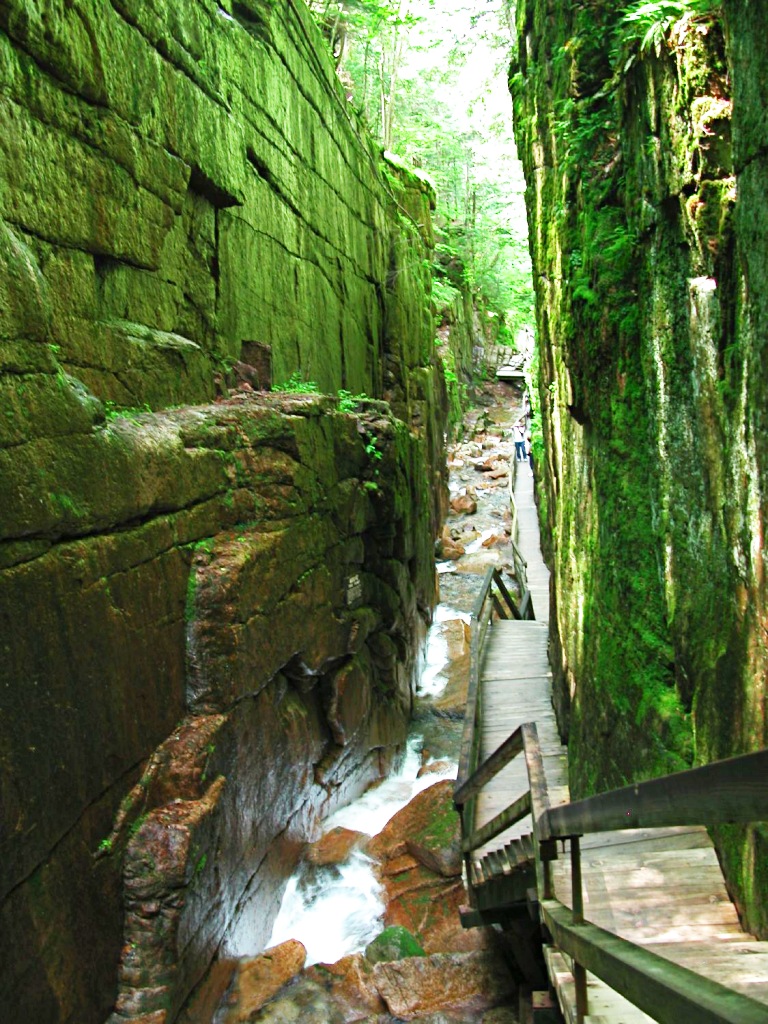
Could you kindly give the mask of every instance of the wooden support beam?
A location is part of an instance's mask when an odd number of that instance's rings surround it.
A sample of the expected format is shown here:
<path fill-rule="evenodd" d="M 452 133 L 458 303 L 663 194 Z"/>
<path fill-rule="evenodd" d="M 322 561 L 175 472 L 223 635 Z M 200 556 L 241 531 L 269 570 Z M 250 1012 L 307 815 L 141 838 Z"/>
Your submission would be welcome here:
<path fill-rule="evenodd" d="M 515 618 L 519 618 L 519 611 L 515 601 L 511 595 L 504 582 L 500 572 L 496 571 L 493 578 L 495 584 L 502 596 L 509 610 Z"/>
<path fill-rule="evenodd" d="M 520 726 L 523 736 L 524 749 L 531 794 L 531 807 L 537 839 L 541 841 L 549 838 L 549 834 L 546 829 L 542 830 L 542 820 L 549 807 L 549 802 L 546 777 L 538 737 L 538 733 L 535 723 L 528 723 Z"/>
<path fill-rule="evenodd" d="M 500 619 L 508 619 L 507 609 L 495 593 L 491 592 L 491 600 L 495 611 Z"/>

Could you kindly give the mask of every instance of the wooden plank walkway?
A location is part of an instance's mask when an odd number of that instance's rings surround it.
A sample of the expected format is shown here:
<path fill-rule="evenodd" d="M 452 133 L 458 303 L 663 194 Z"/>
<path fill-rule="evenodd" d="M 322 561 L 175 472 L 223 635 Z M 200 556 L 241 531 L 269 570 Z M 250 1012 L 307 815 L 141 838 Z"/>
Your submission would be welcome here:
<path fill-rule="evenodd" d="M 741 930 L 735 909 L 729 898 L 712 843 L 704 828 L 685 827 L 670 829 L 643 829 L 586 836 L 581 843 L 585 919 L 713 980 L 766 1004 L 766 1020 L 768 1024 L 768 943 L 759 942 Z M 481 764 L 521 723 L 536 722 L 552 806 L 569 800 L 567 751 L 560 742 L 551 701 L 551 673 L 548 661 L 549 574 L 541 556 L 532 481 L 527 465 L 519 465 L 514 491 L 519 522 L 518 545 L 528 564 L 528 577 L 537 621 L 494 621 L 489 631 L 481 668 L 482 705 Z M 477 800 L 475 823 L 479 826 L 489 821 L 528 789 L 524 758 L 518 756 L 488 784 Z M 588 973 L 589 1024 L 644 1024 L 653 1020 Z M 560 951 L 550 948 L 545 951 L 551 978 L 567 1022 L 576 1021 L 575 995 L 570 962 Z M 569 857 L 562 857 L 552 866 L 555 896 L 571 907 Z M 532 831 L 529 816 L 476 852 L 477 859 Z"/>
<path fill-rule="evenodd" d="M 514 488 L 514 495 L 518 513 L 517 544 L 527 562 L 528 586 L 531 592 L 536 621 L 549 623 L 549 592 L 550 574 L 541 553 L 538 511 L 534 501 L 534 492 L 533 481 L 527 463 L 517 463 L 517 469 Z"/>
<path fill-rule="evenodd" d="M 518 517 L 518 545 L 527 563 L 528 586 L 531 591 L 536 621 L 501 620 L 492 622 L 486 641 L 481 671 L 483 706 L 480 758 L 481 764 L 520 724 L 536 721 L 553 803 L 567 802 L 567 752 L 560 742 L 551 697 L 551 671 L 548 659 L 549 573 L 540 551 L 538 515 L 533 496 L 533 483 L 527 463 L 518 463 L 514 491 Z M 479 827 L 489 821 L 529 787 L 524 758 L 517 757 L 489 782 L 478 798 L 475 822 Z M 531 822 L 529 815 L 477 852 L 478 858 L 531 831 Z"/>

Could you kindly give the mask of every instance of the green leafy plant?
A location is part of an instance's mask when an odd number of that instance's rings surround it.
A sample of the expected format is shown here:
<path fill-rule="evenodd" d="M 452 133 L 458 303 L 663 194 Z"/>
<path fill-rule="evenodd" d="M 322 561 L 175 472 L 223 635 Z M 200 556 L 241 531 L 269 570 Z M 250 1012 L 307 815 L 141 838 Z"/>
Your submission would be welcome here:
<path fill-rule="evenodd" d="M 143 813 L 131 823 L 129 830 L 130 836 L 135 836 L 144 824 L 148 817 L 148 813 Z"/>
<path fill-rule="evenodd" d="M 379 476 L 379 470 L 378 465 L 383 458 L 383 452 L 378 446 L 378 436 L 366 431 L 363 436 L 364 438 L 364 451 L 370 461 L 370 475 L 372 479 L 365 480 L 362 485 L 364 489 L 370 492 L 377 492 L 379 488 L 377 479 Z"/>
<path fill-rule="evenodd" d="M 721 6 L 716 0 L 644 0 L 633 4 L 624 11 L 621 24 L 622 37 L 626 43 L 638 43 L 642 54 L 654 49 L 659 53 L 662 45 L 675 24 L 685 19 L 713 14 Z"/>
<path fill-rule="evenodd" d="M 361 403 L 369 399 L 365 393 L 355 394 L 345 389 L 341 389 L 337 392 L 339 403 L 339 411 L 347 413 L 356 411 Z"/>
<path fill-rule="evenodd" d="M 365 451 L 369 458 L 375 461 L 380 461 L 383 457 L 383 453 L 377 446 L 377 437 L 372 435 L 369 439 L 365 446 Z"/>
<path fill-rule="evenodd" d="M 459 290 L 446 280 L 435 277 L 432 283 L 432 297 L 438 312 L 446 309 L 450 307 L 460 295 Z"/>
<path fill-rule="evenodd" d="M 140 415 L 153 411 L 150 405 L 146 403 L 139 407 L 127 407 L 121 406 L 111 400 L 106 400 L 104 404 L 105 408 L 105 417 L 107 421 L 113 421 L 117 419 L 125 419 L 136 420 Z"/>
<path fill-rule="evenodd" d="M 272 386 L 271 391 L 276 392 L 294 394 L 316 394 L 320 393 L 320 389 L 317 383 L 313 381 L 303 379 L 300 371 L 295 371 L 285 382 L 278 384 Z"/>

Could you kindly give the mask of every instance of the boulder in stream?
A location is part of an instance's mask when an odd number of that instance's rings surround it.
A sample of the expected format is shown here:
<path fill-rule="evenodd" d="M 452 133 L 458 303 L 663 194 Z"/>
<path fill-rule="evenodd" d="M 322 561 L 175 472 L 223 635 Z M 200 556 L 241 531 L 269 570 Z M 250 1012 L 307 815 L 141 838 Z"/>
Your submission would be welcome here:
<path fill-rule="evenodd" d="M 477 512 L 477 499 L 468 493 L 462 493 L 451 499 L 450 504 L 450 509 L 454 514 L 473 515 Z"/>
<path fill-rule="evenodd" d="M 437 557 L 449 560 L 456 560 L 465 554 L 465 547 L 453 539 L 447 527 L 443 531 L 441 537 L 436 545 L 436 553 Z"/>
<path fill-rule="evenodd" d="M 475 950 L 486 945 L 488 938 L 484 929 L 465 930 L 461 927 L 459 908 L 467 899 L 461 875 L 461 858 L 458 816 L 452 802 L 453 780 L 443 780 L 431 786 L 418 795 L 390 821 L 368 846 L 368 855 L 379 861 L 378 872 L 385 890 L 385 924 L 403 926 L 416 936 L 426 952 Z"/>
<path fill-rule="evenodd" d="M 395 925 L 384 929 L 365 949 L 365 958 L 371 964 L 396 960 L 411 956 L 424 956 L 425 952 L 417 940 L 409 930 L 401 926 Z"/>
<path fill-rule="evenodd" d="M 297 940 L 292 939 L 266 950 L 259 956 L 240 960 L 226 1000 L 227 1009 L 222 1019 L 222 1024 L 240 1024 L 251 1020 L 253 1015 L 275 996 L 282 986 L 302 971 L 306 958 L 306 950 L 303 944 Z"/>
<path fill-rule="evenodd" d="M 374 859 L 385 861 L 408 852 L 428 868 L 446 877 L 461 875 L 460 822 L 453 805 L 454 781 L 442 780 L 424 790 L 392 818 L 385 827 L 369 844 L 368 852 Z"/>
<path fill-rule="evenodd" d="M 307 980 L 317 983 L 327 995 L 331 1005 L 339 1012 L 344 1021 L 358 1021 L 384 1012 L 386 1007 L 379 994 L 372 970 L 372 966 L 361 952 L 346 956 L 332 964 L 317 964 L 307 969 L 304 976 Z"/>
<path fill-rule="evenodd" d="M 515 982 L 502 956 L 496 952 L 484 950 L 461 954 L 441 953 L 426 957 L 414 957 L 393 962 L 376 964 L 373 969 L 378 990 L 389 1010 L 394 1016 L 407 1021 L 421 1018 L 432 1012 L 452 1009 L 475 1012 L 490 1008 L 512 998 L 515 992 Z"/>
<path fill-rule="evenodd" d="M 311 844 L 306 848 L 305 855 L 307 861 L 315 866 L 338 865 L 347 861 L 352 851 L 362 847 L 370 840 L 370 836 L 366 833 L 337 826 L 326 833 L 317 841 Z"/>

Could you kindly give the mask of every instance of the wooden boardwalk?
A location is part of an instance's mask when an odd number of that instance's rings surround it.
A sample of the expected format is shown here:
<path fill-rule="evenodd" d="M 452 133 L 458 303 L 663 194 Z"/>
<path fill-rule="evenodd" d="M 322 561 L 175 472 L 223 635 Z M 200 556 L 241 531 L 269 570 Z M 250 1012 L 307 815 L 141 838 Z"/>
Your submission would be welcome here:
<path fill-rule="evenodd" d="M 498 620 L 493 622 L 485 647 L 481 672 L 484 712 L 482 722 L 480 761 L 485 760 L 521 723 L 536 722 L 545 761 L 553 802 L 567 802 L 567 752 L 560 742 L 552 705 L 551 672 L 548 658 L 549 574 L 540 550 L 538 516 L 533 496 L 533 481 L 526 463 L 518 463 L 514 492 L 517 509 L 518 534 L 517 543 L 527 563 L 528 586 L 531 591 L 536 621 Z M 517 757 L 486 785 L 477 802 L 476 825 L 480 826 L 491 820 L 528 786 L 525 761 Z M 529 815 L 478 851 L 478 857 L 532 831 Z"/>
<path fill-rule="evenodd" d="M 527 563 L 528 586 L 531 592 L 536 621 L 543 623 L 549 623 L 549 594 L 550 574 L 541 553 L 538 513 L 534 500 L 533 481 L 527 463 L 517 463 L 517 472 L 515 477 L 514 496 L 517 509 L 517 534 L 516 541 Z"/>
<path fill-rule="evenodd" d="M 604 833 L 584 837 L 581 846 L 585 920 L 649 949 L 701 975 L 765 1004 L 764 1019 L 760 1010 L 749 1021 L 768 1021 L 768 945 L 741 931 L 736 911 L 728 896 L 713 846 L 704 828 L 682 827 Z M 531 477 L 526 465 L 519 466 L 515 488 L 519 527 L 518 544 L 526 561 L 537 621 L 493 621 L 481 661 L 482 717 L 480 764 L 521 724 L 534 721 L 538 730 L 551 806 L 569 801 L 567 751 L 560 743 L 551 700 L 551 673 L 548 661 L 549 574 L 541 556 Z M 477 798 L 475 824 L 483 826 L 529 788 L 524 757 L 517 757 L 492 779 Z M 589 1024 L 637 1024 L 654 1020 L 588 973 Z M 545 951 L 550 977 L 566 1021 L 576 1021 L 575 992 L 569 959 L 552 947 Z M 531 832 L 530 815 L 474 853 L 477 859 Z M 569 858 L 561 855 L 552 872 L 556 898 L 571 907 Z"/>

